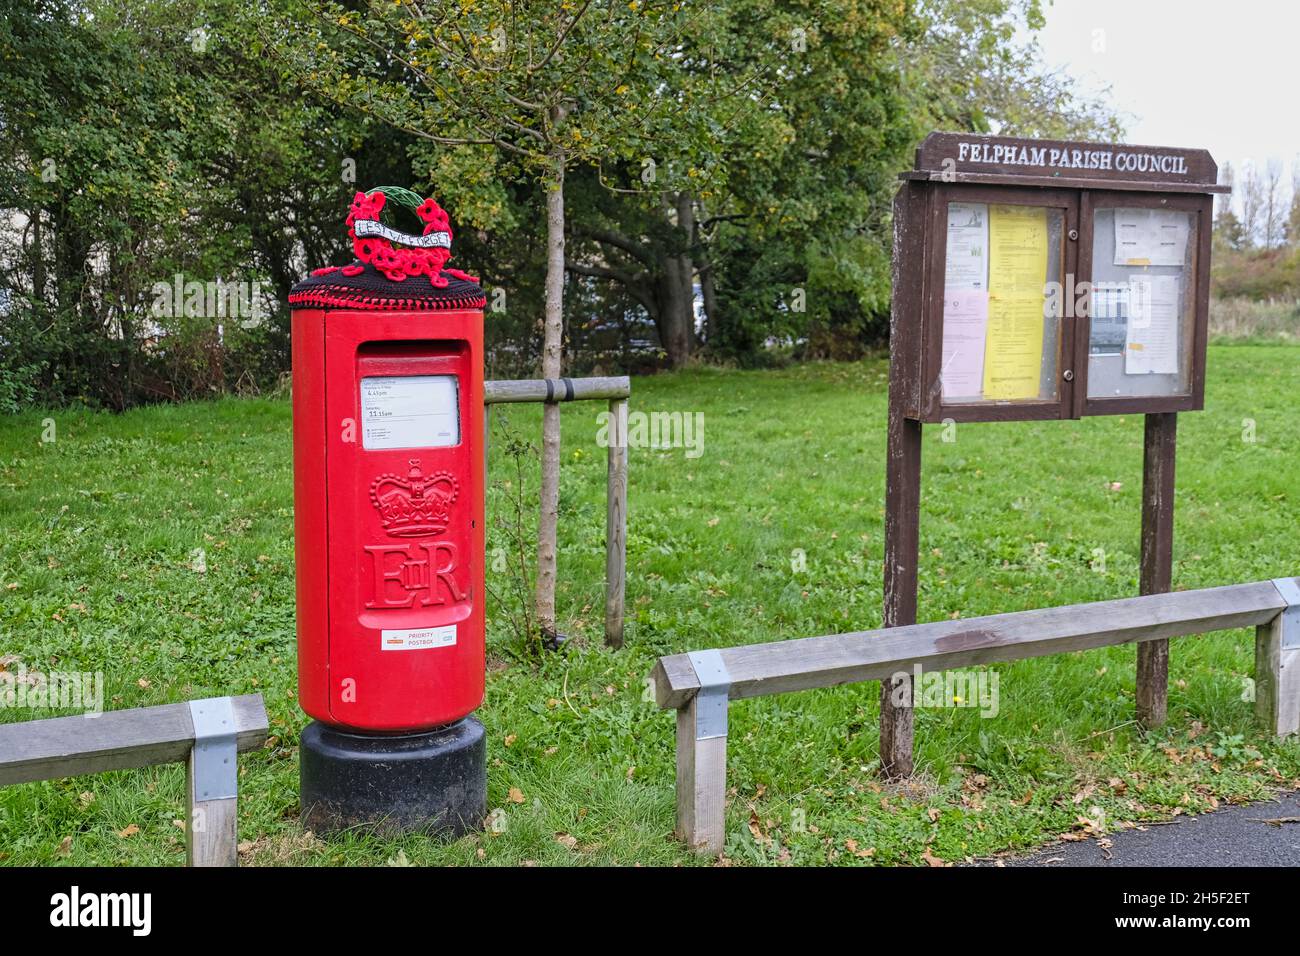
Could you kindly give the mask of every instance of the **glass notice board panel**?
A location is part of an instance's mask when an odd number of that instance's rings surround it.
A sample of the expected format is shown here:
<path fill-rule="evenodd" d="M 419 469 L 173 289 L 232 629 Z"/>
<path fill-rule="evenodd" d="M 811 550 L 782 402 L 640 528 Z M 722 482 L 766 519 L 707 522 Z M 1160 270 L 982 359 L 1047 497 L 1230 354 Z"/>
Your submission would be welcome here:
<path fill-rule="evenodd" d="M 1057 399 L 1063 254 L 1064 211 L 1055 207 L 954 201 L 948 203 L 944 287 L 941 383 L 944 403 L 1052 402 Z"/>
<path fill-rule="evenodd" d="M 1094 209 L 1092 263 L 1087 388 L 1088 398 L 1183 396 L 1191 392 L 1194 303 L 1195 256 L 1198 243 L 1195 214 L 1185 210 L 1116 207 Z"/>

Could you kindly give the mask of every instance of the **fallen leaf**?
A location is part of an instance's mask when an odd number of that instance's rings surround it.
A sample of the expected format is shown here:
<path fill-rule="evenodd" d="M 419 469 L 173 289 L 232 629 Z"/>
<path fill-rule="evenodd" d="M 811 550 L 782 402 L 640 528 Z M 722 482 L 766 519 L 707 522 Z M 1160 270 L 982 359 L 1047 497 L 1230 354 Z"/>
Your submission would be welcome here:
<path fill-rule="evenodd" d="M 132 824 L 121 830 L 116 834 L 121 838 L 127 838 L 140 832 L 140 828 L 136 824 Z"/>
<path fill-rule="evenodd" d="M 923 851 L 922 858 L 930 867 L 944 867 L 949 866 L 947 862 L 931 853 L 928 847 Z"/>
<path fill-rule="evenodd" d="M 525 797 L 523 793 L 519 788 L 511 787 L 509 790 L 508 798 L 510 802 L 521 804 L 525 802 Z"/>
<path fill-rule="evenodd" d="M 63 857 L 69 856 L 72 848 L 73 839 L 70 835 L 63 838 L 56 850 L 56 855 Z"/>
<path fill-rule="evenodd" d="M 931 822 L 936 822 L 940 819 L 941 812 L 938 808 L 930 807 L 927 812 L 927 816 Z"/>
<path fill-rule="evenodd" d="M 576 838 L 569 834 L 565 833 L 557 833 L 555 836 L 556 842 L 564 846 L 569 849 L 573 849 L 578 842 Z"/>

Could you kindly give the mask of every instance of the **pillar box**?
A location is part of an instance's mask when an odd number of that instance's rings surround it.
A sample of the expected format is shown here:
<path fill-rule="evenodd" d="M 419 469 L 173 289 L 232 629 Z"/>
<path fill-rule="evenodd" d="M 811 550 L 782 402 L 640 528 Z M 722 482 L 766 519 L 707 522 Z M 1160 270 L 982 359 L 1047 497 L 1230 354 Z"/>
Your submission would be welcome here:
<path fill-rule="evenodd" d="M 474 277 L 446 266 L 452 237 L 447 215 L 433 200 L 391 188 L 356 194 L 346 222 L 357 260 L 347 266 L 318 269 L 292 289 L 293 436 L 299 700 L 312 722 L 300 736 L 302 824 L 320 833 L 368 824 L 387 831 L 426 830 L 458 835 L 481 824 L 486 807 L 486 751 L 483 727 L 472 715 L 484 695 L 484 619 L 483 292 Z M 421 235 L 404 234 L 380 219 L 385 204 L 401 198 L 425 224 Z"/>

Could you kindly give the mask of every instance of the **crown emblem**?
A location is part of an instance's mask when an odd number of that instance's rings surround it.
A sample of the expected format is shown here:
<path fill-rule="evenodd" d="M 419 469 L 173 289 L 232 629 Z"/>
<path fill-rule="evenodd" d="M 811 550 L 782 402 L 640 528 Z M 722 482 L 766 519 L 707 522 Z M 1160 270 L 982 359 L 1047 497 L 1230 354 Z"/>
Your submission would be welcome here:
<path fill-rule="evenodd" d="M 441 534 L 450 521 L 449 508 L 458 496 L 458 482 L 451 473 L 444 470 L 425 477 L 420 467 L 420 459 L 409 459 L 410 468 L 406 478 L 389 472 L 378 476 L 371 485 L 370 494 L 372 502 L 380 514 L 382 526 L 390 536 L 413 537 Z"/>

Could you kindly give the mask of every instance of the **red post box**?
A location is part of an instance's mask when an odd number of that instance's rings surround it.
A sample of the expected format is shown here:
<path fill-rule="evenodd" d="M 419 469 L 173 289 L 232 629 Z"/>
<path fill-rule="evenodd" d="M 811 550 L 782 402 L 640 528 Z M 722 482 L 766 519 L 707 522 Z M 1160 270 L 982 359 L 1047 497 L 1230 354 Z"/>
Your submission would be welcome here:
<path fill-rule="evenodd" d="M 324 832 L 370 823 L 389 829 L 437 829 L 459 833 L 480 825 L 487 801 L 483 726 L 471 717 L 484 694 L 484 511 L 482 291 L 474 277 L 446 267 L 452 234 L 445 213 L 430 199 L 414 210 L 425 225 L 422 236 L 401 233 L 381 220 L 385 190 L 357 194 L 347 220 L 357 261 L 345 267 L 319 269 L 292 289 L 293 431 L 300 706 L 317 721 L 304 730 L 300 749 L 303 823 Z"/>

